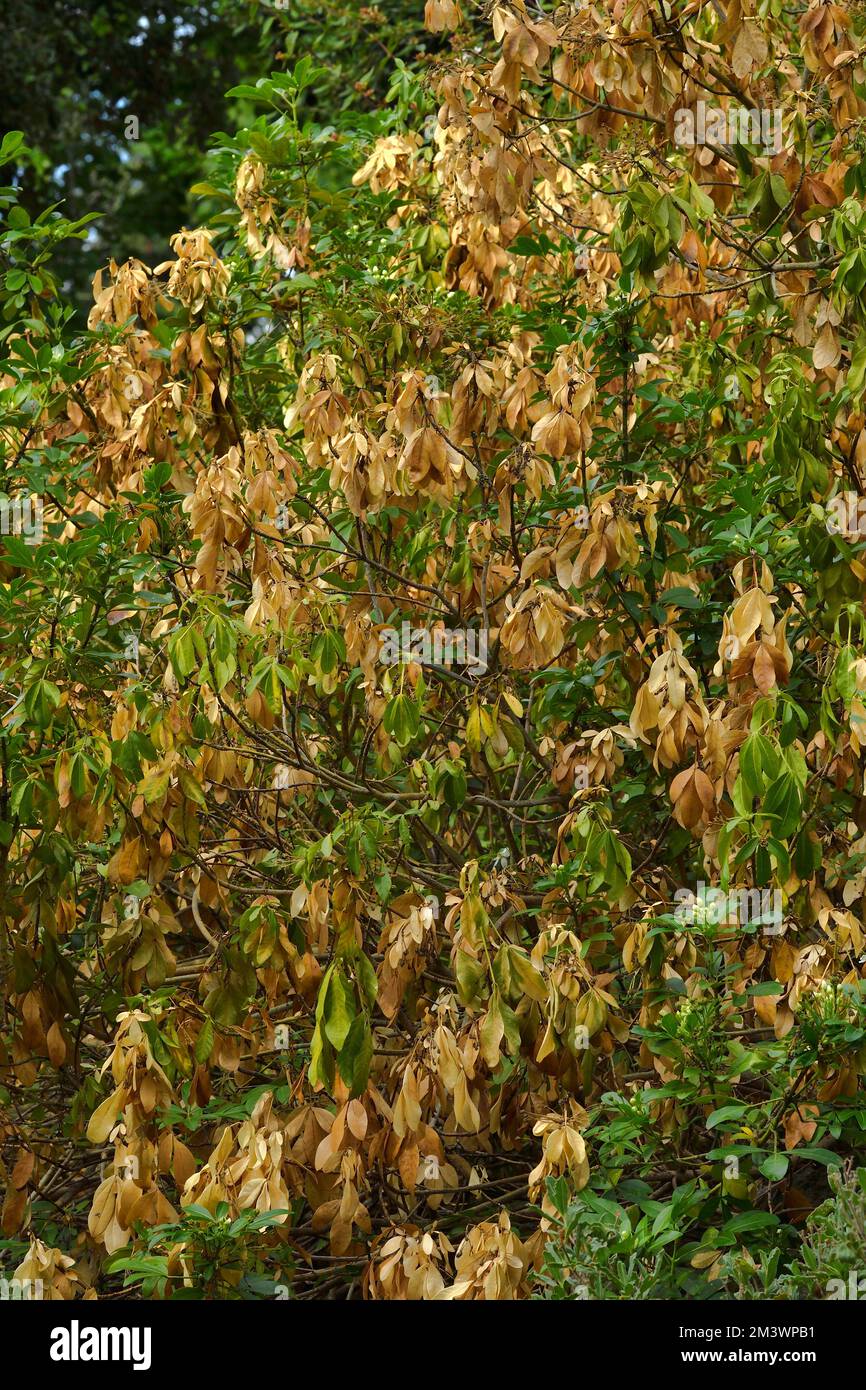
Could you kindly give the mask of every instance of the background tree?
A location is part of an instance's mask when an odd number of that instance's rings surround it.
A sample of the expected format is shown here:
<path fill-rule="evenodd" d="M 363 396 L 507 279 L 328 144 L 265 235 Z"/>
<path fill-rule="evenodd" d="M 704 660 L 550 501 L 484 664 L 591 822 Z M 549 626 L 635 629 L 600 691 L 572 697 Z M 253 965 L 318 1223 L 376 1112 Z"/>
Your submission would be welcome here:
<path fill-rule="evenodd" d="M 58 247 L 57 270 L 83 316 L 89 303 L 92 275 L 109 254 L 121 260 L 132 254 L 154 262 L 168 255 L 168 237 L 194 214 L 189 189 L 201 177 L 202 161 L 213 131 L 238 123 L 239 107 L 224 95 L 232 84 L 269 70 L 275 59 L 291 58 L 314 32 L 323 74 L 321 88 L 307 94 L 308 104 L 334 114 L 353 105 L 369 109 L 383 98 L 394 62 L 430 44 L 415 6 L 402 0 L 380 7 L 330 3 L 326 10 L 309 0 L 291 0 L 280 7 L 257 0 L 147 0 L 134 4 L 105 0 L 83 5 L 72 0 L 19 0 L 0 7 L 7 43 L 0 57 L 0 136 L 20 128 L 27 138 L 29 155 L 19 174 L 21 203 L 33 218 L 47 205 L 57 203 L 71 220 L 98 211 L 85 246 Z"/>

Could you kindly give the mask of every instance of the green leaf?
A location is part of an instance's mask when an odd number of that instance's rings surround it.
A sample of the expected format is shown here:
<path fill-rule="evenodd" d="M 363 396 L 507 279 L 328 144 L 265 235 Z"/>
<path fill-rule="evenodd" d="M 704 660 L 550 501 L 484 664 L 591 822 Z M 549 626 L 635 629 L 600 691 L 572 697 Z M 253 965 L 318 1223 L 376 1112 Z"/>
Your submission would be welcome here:
<path fill-rule="evenodd" d="M 725 1121 L 741 1119 L 747 1112 L 749 1107 L 742 1104 L 731 1104 L 720 1108 L 711 1113 L 706 1122 L 706 1129 L 713 1129 Z"/>
<path fill-rule="evenodd" d="M 383 716 L 383 725 L 387 733 L 391 735 L 400 746 L 404 747 L 412 741 L 418 732 L 420 724 L 420 711 L 414 701 L 406 694 L 398 694 L 389 701 Z"/>
<path fill-rule="evenodd" d="M 310 1060 L 308 1075 L 311 1084 L 315 1087 L 320 1085 L 329 1090 L 333 1089 L 334 1081 L 334 1059 L 333 1052 L 324 1034 L 321 1025 L 317 1024 L 311 1041 Z"/>
<path fill-rule="evenodd" d="M 212 1019 L 207 1016 L 195 1044 L 194 1053 L 195 1060 L 200 1064 L 206 1063 L 210 1057 L 213 1047 L 215 1032 Z"/>
<path fill-rule="evenodd" d="M 364 1093 L 368 1081 L 373 1049 L 372 1035 L 369 1022 L 363 1014 L 358 1014 L 353 1021 L 337 1059 L 341 1077 L 350 1089 L 350 1095 L 357 1097 Z"/>
<path fill-rule="evenodd" d="M 24 136 L 23 132 L 16 130 L 11 130 L 6 132 L 3 138 L 2 145 L 0 145 L 0 165 L 7 163 L 22 149 L 24 142 Z"/>
<path fill-rule="evenodd" d="M 354 992 L 350 984 L 341 973 L 335 972 L 328 991 L 323 1017 L 324 1031 L 329 1041 L 338 1053 L 347 1037 L 356 1014 Z"/>
<path fill-rule="evenodd" d="M 767 1157 L 759 1166 L 760 1173 L 769 1180 L 774 1181 L 781 1180 L 788 1171 L 789 1159 L 784 1153 L 776 1153 Z"/>
<path fill-rule="evenodd" d="M 201 786 L 192 774 L 185 768 L 177 768 L 177 776 L 179 785 L 185 796 L 195 804 L 204 809 L 208 807 L 207 799 Z"/>

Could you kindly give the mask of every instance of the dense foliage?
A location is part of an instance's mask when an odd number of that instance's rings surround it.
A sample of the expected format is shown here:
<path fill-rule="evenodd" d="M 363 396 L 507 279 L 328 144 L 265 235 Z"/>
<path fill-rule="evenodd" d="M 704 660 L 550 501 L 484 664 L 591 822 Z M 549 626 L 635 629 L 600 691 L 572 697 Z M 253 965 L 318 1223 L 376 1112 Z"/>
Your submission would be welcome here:
<path fill-rule="evenodd" d="M 817 1 L 602 0 L 590 6 L 427 0 L 426 7 L 327 5 L 326 41 L 294 6 L 291 52 L 272 73 L 229 90 L 248 124 L 216 139 L 200 181 L 201 225 L 176 232 L 168 261 L 115 260 L 97 274 L 87 328 L 78 327 L 56 277 L 91 224 L 22 203 L 30 133 L 6 135 L 0 240 L 0 911 L 2 1246 L 7 1275 L 43 1282 L 47 1296 L 441 1299 L 827 1297 L 863 1262 L 866 1033 L 866 564 L 861 521 L 866 461 L 866 215 L 859 144 L 866 112 L 863 11 Z M 358 89 L 345 90 L 357 32 Z"/>

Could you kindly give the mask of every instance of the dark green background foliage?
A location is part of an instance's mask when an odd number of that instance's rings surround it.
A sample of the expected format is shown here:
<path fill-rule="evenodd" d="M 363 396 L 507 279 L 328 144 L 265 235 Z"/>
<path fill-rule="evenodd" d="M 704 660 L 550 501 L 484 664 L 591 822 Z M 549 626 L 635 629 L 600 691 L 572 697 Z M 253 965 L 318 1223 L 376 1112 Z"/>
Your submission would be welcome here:
<path fill-rule="evenodd" d="M 337 0 L 288 0 L 283 9 L 261 0 L 84 0 L 0 0 L 0 140 L 8 130 L 23 130 L 30 153 L 20 173 L 22 203 L 33 218 L 48 204 L 62 203 L 62 213 L 72 220 L 98 212 L 87 242 L 59 247 L 54 266 L 81 312 L 89 305 L 91 276 L 110 254 L 119 262 L 132 254 L 152 265 L 169 255 L 168 237 L 196 216 L 189 188 L 200 177 L 203 157 L 214 132 L 241 124 L 242 104 L 224 95 L 235 83 L 253 79 L 305 50 L 312 33 L 317 60 L 326 66 L 327 77 L 304 97 L 310 115 L 334 114 L 351 106 L 373 110 L 387 90 L 395 61 L 441 42 L 423 30 L 423 8 L 406 0 L 371 6 Z M 139 119 L 139 140 L 125 138 L 126 117 Z"/>

